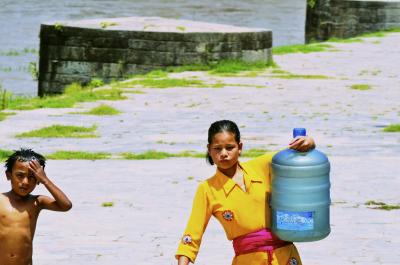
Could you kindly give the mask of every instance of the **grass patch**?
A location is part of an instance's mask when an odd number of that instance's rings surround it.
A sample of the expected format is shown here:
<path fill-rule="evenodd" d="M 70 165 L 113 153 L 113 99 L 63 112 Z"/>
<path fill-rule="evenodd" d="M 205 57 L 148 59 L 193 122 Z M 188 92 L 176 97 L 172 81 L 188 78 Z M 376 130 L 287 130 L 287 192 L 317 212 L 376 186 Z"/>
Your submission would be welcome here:
<path fill-rule="evenodd" d="M 288 54 L 295 53 L 306 53 L 319 52 L 330 51 L 331 48 L 335 48 L 332 45 L 324 43 L 311 43 L 313 44 L 295 45 L 291 45 L 274 47 L 272 51 L 273 51 L 273 54 L 278 55 Z"/>
<path fill-rule="evenodd" d="M 14 153 L 13 151 L 9 150 L 4 150 L 0 149 L 0 159 L 1 161 L 5 161 L 8 157 Z"/>
<path fill-rule="evenodd" d="M 185 151 L 178 153 L 174 153 L 162 152 L 154 150 L 150 150 L 143 153 L 136 154 L 134 153 L 121 153 L 121 154 L 124 159 L 133 160 L 145 160 L 154 159 L 156 160 L 169 158 L 186 157 L 191 157 L 196 158 L 201 157 L 205 157 L 204 153 L 200 153 L 192 151 Z"/>
<path fill-rule="evenodd" d="M 115 159 L 138 160 L 148 160 L 153 159 L 157 160 L 171 158 L 182 158 L 186 157 L 191 158 L 205 158 L 206 154 L 202 152 L 191 151 L 189 150 L 176 153 L 160 152 L 162 151 L 151 150 L 141 153 L 134 153 L 128 152 L 116 154 L 112 154 L 107 152 L 95 152 L 73 151 L 69 151 L 62 150 L 49 154 L 45 155 L 46 158 L 54 160 L 94 160 Z M 256 157 L 272 151 L 265 149 L 250 149 L 242 152 L 242 157 L 249 158 Z M 0 159 L 4 160 L 11 155 L 14 151 L 4 150 L 0 150 Z"/>
<path fill-rule="evenodd" d="M 115 22 L 111 22 L 103 21 L 104 22 L 100 22 L 100 24 L 101 28 L 106 29 L 108 27 L 112 26 L 116 26 L 119 24 Z"/>
<path fill-rule="evenodd" d="M 31 137 L 50 138 L 93 138 L 100 137 L 95 133 L 94 133 L 97 128 L 96 124 L 90 127 L 69 126 L 63 125 L 51 125 L 53 126 L 46 127 L 28 132 L 22 133 L 15 136 L 21 138 Z"/>
<path fill-rule="evenodd" d="M 363 205 L 372 206 L 374 207 L 370 207 L 368 208 L 375 209 L 388 210 L 386 211 L 400 209 L 400 204 L 394 205 L 387 204 L 383 202 L 378 202 L 371 200 L 369 201 L 368 201 Z"/>
<path fill-rule="evenodd" d="M 359 37 L 364 38 L 379 37 L 383 37 L 387 36 L 388 33 L 399 32 L 400 32 L 400 31 L 396 31 L 399 29 L 394 29 L 390 30 L 385 30 L 376 32 L 366 33 L 359 35 Z"/>
<path fill-rule="evenodd" d="M 179 73 L 189 71 L 208 71 L 212 70 L 212 65 L 208 64 L 195 64 L 193 65 L 186 65 L 174 67 L 168 67 L 166 68 L 166 72 L 173 73 Z"/>
<path fill-rule="evenodd" d="M 175 87 L 197 87 L 206 86 L 206 84 L 200 80 L 195 79 L 175 78 L 168 78 L 168 72 L 160 70 L 155 70 L 143 75 L 135 75 L 129 80 L 111 83 L 110 86 L 114 89 L 118 89 L 134 87 L 156 88 L 161 89 Z M 141 91 L 137 93 L 142 93 Z M 129 90 L 126 91 L 129 93 Z"/>
<path fill-rule="evenodd" d="M 96 81 L 84 87 L 77 83 L 74 83 L 66 87 L 64 94 L 59 95 L 42 97 L 43 98 L 37 97 L 30 98 L 28 97 L 20 97 L 8 96 L 6 105 L 9 109 L 20 110 L 30 110 L 40 108 L 69 108 L 73 107 L 76 103 L 83 102 L 93 102 L 99 100 L 119 100 L 126 99 L 126 97 L 122 95 L 123 91 L 119 89 L 115 88 L 111 89 L 95 89 L 95 85 L 102 85 L 102 83 Z"/>
<path fill-rule="evenodd" d="M 121 153 L 121 154 L 124 159 L 133 160 L 140 160 L 155 159 L 178 158 L 182 157 L 201 158 L 205 158 L 206 154 L 201 152 L 189 151 L 183 151 L 178 153 L 174 153 L 162 152 L 154 150 L 150 150 L 143 153 L 136 154 L 134 153 Z M 250 158 L 252 157 L 256 157 L 264 154 L 268 152 L 270 152 L 270 150 L 262 149 L 250 149 L 242 153 L 242 157 Z"/>
<path fill-rule="evenodd" d="M 17 113 L 9 112 L 0 112 L 0 121 L 6 120 L 5 119 L 9 116 L 14 115 Z"/>
<path fill-rule="evenodd" d="M 368 90 L 372 88 L 371 85 L 365 84 L 354 84 L 350 86 L 351 89 L 358 90 Z"/>
<path fill-rule="evenodd" d="M 271 150 L 264 149 L 260 149 L 254 148 L 255 149 L 244 150 L 244 151 L 241 155 L 241 157 L 245 157 L 250 158 L 260 156 L 265 154 L 269 152 L 271 152 Z"/>
<path fill-rule="evenodd" d="M 383 129 L 383 132 L 400 132 L 400 124 L 392 124 L 388 126 Z"/>
<path fill-rule="evenodd" d="M 86 112 L 75 112 L 72 114 L 81 114 L 96 115 L 100 116 L 111 115 L 117 115 L 121 113 L 120 111 L 110 106 L 103 104 L 100 105 Z"/>
<path fill-rule="evenodd" d="M 95 160 L 110 159 L 111 157 L 111 153 L 102 152 L 98 152 L 90 153 L 92 152 L 74 151 L 57 151 L 53 153 L 46 156 L 48 159 L 59 160 Z"/>
<path fill-rule="evenodd" d="M 267 68 L 272 67 L 277 67 L 275 66 L 277 65 L 272 62 L 257 61 L 255 62 L 247 62 L 239 60 L 223 60 L 213 65 L 209 71 L 210 74 L 217 75 L 236 74 L 242 72 L 257 71 L 261 71 Z"/>
<path fill-rule="evenodd" d="M 124 90 L 124 93 L 137 94 L 146 94 L 146 92 L 139 90 Z"/>
<path fill-rule="evenodd" d="M 175 78 L 145 78 L 143 79 L 139 79 L 126 82 L 122 83 L 126 86 L 131 87 L 131 86 L 135 87 L 137 86 L 149 88 L 157 88 L 159 89 L 175 87 L 194 87 L 207 86 L 201 80 L 191 79 L 187 79 L 181 78 L 183 79 Z"/>
<path fill-rule="evenodd" d="M 350 38 L 346 39 L 336 38 L 331 38 L 326 41 L 326 42 L 341 43 L 359 43 L 363 42 L 363 40 L 359 38 Z"/>
<path fill-rule="evenodd" d="M 25 48 L 20 50 L 12 49 L 5 51 L 0 51 L 0 56 L 20 56 L 28 54 L 38 54 L 38 51 L 34 48 Z"/>
<path fill-rule="evenodd" d="M 114 206 L 114 202 L 104 202 L 100 205 L 103 207 L 113 207 Z"/>
<path fill-rule="evenodd" d="M 267 68 L 274 68 L 278 66 L 273 62 L 258 61 L 254 62 L 246 62 L 242 60 L 222 60 L 214 63 L 204 64 L 188 65 L 176 67 L 168 67 L 165 71 L 173 73 L 178 73 L 188 71 L 207 71 L 211 74 L 216 75 L 223 75 L 237 74 L 243 72 L 252 72 L 251 75 L 254 76 L 257 71 L 261 71 Z"/>
<path fill-rule="evenodd" d="M 330 79 L 330 77 L 322 75 L 308 75 L 294 74 L 288 73 L 286 74 L 278 75 L 274 75 L 270 76 L 273 78 L 288 79 Z"/>

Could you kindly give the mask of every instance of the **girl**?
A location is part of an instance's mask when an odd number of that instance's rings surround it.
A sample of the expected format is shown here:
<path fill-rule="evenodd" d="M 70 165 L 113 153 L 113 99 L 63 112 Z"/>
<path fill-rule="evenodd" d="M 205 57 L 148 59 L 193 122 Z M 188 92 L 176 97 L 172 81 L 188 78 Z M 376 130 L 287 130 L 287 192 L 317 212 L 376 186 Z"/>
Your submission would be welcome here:
<path fill-rule="evenodd" d="M 190 262 L 194 263 L 199 249 L 202 237 L 211 215 L 218 219 L 224 229 L 228 239 L 233 241 L 235 255 L 231 265 L 301 265 L 301 261 L 296 248 L 293 243 L 280 240 L 270 230 L 270 219 L 269 196 L 271 189 L 270 165 L 273 154 L 266 154 L 257 158 L 244 163 L 238 161 L 243 145 L 240 139 L 240 131 L 234 122 L 227 120 L 222 120 L 212 123 L 208 132 L 207 159 L 210 164 L 217 166 L 216 174 L 200 184 L 195 195 L 191 214 L 185 231 L 181 239 L 176 255 L 179 265 L 186 265 Z M 289 148 L 301 151 L 308 151 L 315 147 L 313 139 L 307 136 L 294 138 L 289 144 Z"/>

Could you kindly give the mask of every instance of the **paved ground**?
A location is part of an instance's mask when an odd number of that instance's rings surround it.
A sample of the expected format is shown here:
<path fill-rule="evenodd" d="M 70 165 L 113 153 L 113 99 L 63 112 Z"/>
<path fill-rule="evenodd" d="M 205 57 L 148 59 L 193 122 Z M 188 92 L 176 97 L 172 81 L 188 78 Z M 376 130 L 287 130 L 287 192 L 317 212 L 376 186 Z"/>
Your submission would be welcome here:
<path fill-rule="evenodd" d="M 211 83 L 218 80 L 231 85 L 223 88 L 196 88 L 144 89 L 145 94 L 129 94 L 129 100 L 108 103 L 124 112 L 120 116 L 103 118 L 69 114 L 73 109 L 23 111 L 0 123 L 0 149 L 13 149 L 26 145 L 44 153 L 62 150 L 106 151 L 115 153 L 123 151 L 139 152 L 150 149 L 174 152 L 186 150 L 204 151 L 206 142 L 206 130 L 211 122 L 223 118 L 233 119 L 240 125 L 246 149 L 255 147 L 273 149 L 284 148 L 289 140 L 292 126 L 305 126 L 316 140 L 319 149 L 327 153 L 332 165 L 331 215 L 332 233 L 328 238 L 318 242 L 298 244 L 305 265 L 397 264 L 400 257 L 400 210 L 386 211 L 370 209 L 363 204 L 370 199 L 399 205 L 400 174 L 397 166 L 400 162 L 400 133 L 382 133 L 382 127 L 400 122 L 400 79 L 398 65 L 400 58 L 400 34 L 392 34 L 383 38 L 369 38 L 360 43 L 334 44 L 338 51 L 331 52 L 274 56 L 281 69 L 297 74 L 327 75 L 331 79 L 282 79 L 269 77 L 267 73 L 254 77 L 211 77 L 201 73 L 183 73 L 178 76 L 196 76 Z M 210 176 L 214 170 L 201 159 L 182 158 L 156 161 L 132 161 L 116 160 L 94 161 L 49 161 L 47 170 L 49 175 L 70 195 L 75 207 L 68 213 L 45 212 L 41 215 L 34 244 L 34 262 L 41 265 L 60 264 L 175 264 L 173 255 L 189 214 L 193 195 L 198 182 Z M 76 140 L 16 139 L 15 134 L 56 123 L 82 125 L 97 124 L 101 138 Z M 218 223 L 211 221 L 205 235 L 197 264 L 230 264 L 233 251 Z M 362 91 L 349 89 L 352 84 L 370 84 L 373 89 Z M 8 182 L 1 181 L 0 190 L 8 190 Z M 100 205 L 110 200 L 115 206 L 106 208 Z M 84 109 L 96 106 L 98 102 L 79 106 Z M 40 185 L 37 192 L 45 192 Z"/>

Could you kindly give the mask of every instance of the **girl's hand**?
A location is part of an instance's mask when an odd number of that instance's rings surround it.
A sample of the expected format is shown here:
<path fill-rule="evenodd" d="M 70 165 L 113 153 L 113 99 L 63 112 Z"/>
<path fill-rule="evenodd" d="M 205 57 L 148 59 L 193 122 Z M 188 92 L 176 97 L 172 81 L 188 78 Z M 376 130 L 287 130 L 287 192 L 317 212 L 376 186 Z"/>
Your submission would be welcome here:
<path fill-rule="evenodd" d="M 299 136 L 295 138 L 289 143 L 289 148 L 302 152 L 306 152 L 310 150 L 315 148 L 315 143 L 313 139 L 311 137 L 307 136 Z"/>

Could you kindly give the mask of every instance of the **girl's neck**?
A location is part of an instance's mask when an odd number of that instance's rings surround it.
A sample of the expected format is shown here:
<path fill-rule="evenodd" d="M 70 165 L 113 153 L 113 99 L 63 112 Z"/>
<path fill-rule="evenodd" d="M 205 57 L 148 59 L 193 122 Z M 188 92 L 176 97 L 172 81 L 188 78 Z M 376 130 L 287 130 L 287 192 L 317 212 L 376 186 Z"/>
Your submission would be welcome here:
<path fill-rule="evenodd" d="M 235 165 L 227 169 L 224 169 L 218 168 L 218 170 L 228 177 L 231 178 L 235 175 L 239 167 L 239 165 L 237 162 Z"/>

